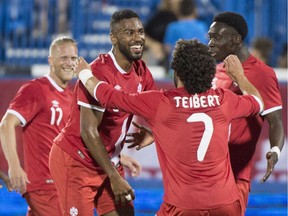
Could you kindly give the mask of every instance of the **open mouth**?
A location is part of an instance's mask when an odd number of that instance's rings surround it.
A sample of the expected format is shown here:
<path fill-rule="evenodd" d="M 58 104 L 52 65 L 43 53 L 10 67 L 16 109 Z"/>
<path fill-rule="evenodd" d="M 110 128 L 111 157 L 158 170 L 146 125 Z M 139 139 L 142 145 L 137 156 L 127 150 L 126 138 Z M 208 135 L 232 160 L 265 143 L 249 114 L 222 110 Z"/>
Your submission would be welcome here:
<path fill-rule="evenodd" d="M 143 46 L 141 45 L 134 45 L 130 47 L 131 51 L 138 53 L 143 51 L 142 50 Z"/>
<path fill-rule="evenodd" d="M 210 49 L 209 48 L 209 52 L 211 56 L 215 56 L 216 54 L 216 52 L 214 50 Z"/>
<path fill-rule="evenodd" d="M 62 70 L 68 73 L 74 73 L 74 68 L 66 68 L 65 70 L 65 68 Z"/>

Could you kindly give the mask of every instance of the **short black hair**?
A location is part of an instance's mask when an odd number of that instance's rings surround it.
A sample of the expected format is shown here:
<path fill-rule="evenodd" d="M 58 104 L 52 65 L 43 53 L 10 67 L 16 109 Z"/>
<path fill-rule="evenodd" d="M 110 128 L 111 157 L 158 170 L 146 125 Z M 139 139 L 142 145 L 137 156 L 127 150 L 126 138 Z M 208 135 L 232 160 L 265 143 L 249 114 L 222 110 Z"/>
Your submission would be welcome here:
<path fill-rule="evenodd" d="M 203 93 L 212 87 L 212 81 L 214 77 L 216 69 L 216 63 L 214 58 L 210 54 L 207 46 L 195 39 L 191 40 L 183 40 L 181 39 L 177 41 L 176 46 L 173 52 L 173 58 L 171 63 L 171 67 L 176 73 L 179 78 L 184 85 L 184 87 L 189 94 Z"/>
<path fill-rule="evenodd" d="M 129 9 L 125 9 L 117 11 L 112 15 L 110 22 L 110 29 L 112 33 L 115 29 L 115 25 L 124 19 L 137 18 L 140 20 L 140 19 L 139 15 L 135 12 Z"/>
<path fill-rule="evenodd" d="M 213 22 L 220 22 L 224 23 L 229 26 L 234 28 L 241 36 L 242 40 L 243 41 L 247 35 L 248 31 L 248 28 L 247 23 L 243 16 L 237 13 L 231 12 L 222 12 L 224 13 L 220 13 L 214 17 Z"/>

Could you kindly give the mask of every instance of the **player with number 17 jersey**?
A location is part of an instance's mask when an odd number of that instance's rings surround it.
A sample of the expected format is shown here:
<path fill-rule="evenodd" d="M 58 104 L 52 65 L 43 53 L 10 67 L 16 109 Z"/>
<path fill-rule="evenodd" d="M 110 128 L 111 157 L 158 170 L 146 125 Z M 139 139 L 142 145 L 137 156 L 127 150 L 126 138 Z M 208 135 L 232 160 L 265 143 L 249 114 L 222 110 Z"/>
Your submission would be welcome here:
<path fill-rule="evenodd" d="M 104 108 L 90 95 L 81 82 L 77 82 L 74 92 L 74 97 L 72 103 L 71 117 L 66 126 L 54 141 L 59 146 L 72 157 L 86 166 L 94 170 L 101 171 L 102 169 L 92 158 L 80 135 L 80 111 L 79 106 L 82 106 L 104 112 L 102 120 L 98 128 L 99 133 L 110 157 L 115 166 L 118 165 L 120 152 L 122 150 L 126 135 L 133 117 L 132 115 L 117 109 Z M 118 65 L 111 50 L 109 53 L 101 55 L 90 64 L 94 75 L 100 79 L 109 83 L 117 90 L 123 90 L 130 93 L 135 93 L 149 90 L 157 88 L 150 72 L 142 60 L 134 60 L 131 70 L 132 71 L 126 72 Z"/>
<path fill-rule="evenodd" d="M 221 89 L 212 89 L 200 94 L 191 95 L 182 87 L 164 92 L 154 91 L 135 94 L 130 94 L 115 90 L 108 84 L 101 82 L 94 91 L 95 96 L 101 103 L 101 104 L 110 108 L 115 108 L 144 117 L 152 130 L 163 177 L 164 191 L 164 202 L 185 209 L 213 209 L 222 207 L 233 203 L 239 199 L 238 192 L 230 164 L 228 147 L 229 125 L 233 119 L 258 114 L 262 109 L 260 100 L 250 95 L 242 96 L 238 96 L 230 91 Z"/>
<path fill-rule="evenodd" d="M 65 125 L 68 119 L 72 97 L 72 90 L 68 87 L 63 89 L 48 75 L 47 75 L 28 82 L 21 87 L 9 106 L 7 112 L 16 116 L 21 120 L 21 124 L 23 128 L 24 162 L 25 171 L 31 183 L 27 184 L 27 192 L 38 190 L 55 190 L 55 187 L 49 171 L 48 163 L 49 159 L 49 153 L 54 139 Z"/>

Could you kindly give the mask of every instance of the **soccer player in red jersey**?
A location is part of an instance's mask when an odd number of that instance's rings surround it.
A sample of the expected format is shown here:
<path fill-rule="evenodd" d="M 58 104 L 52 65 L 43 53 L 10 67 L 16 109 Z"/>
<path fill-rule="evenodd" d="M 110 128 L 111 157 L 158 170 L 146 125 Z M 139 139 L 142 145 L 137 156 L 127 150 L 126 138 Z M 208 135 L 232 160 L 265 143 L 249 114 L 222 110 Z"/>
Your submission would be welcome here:
<path fill-rule="evenodd" d="M 48 61 L 50 65 L 50 73 L 42 77 L 30 81 L 22 86 L 15 97 L 10 104 L 8 109 L 1 123 L 1 142 L 4 154 L 8 162 L 9 170 L 9 176 L 14 190 L 22 193 L 29 206 L 28 211 L 28 215 L 61 215 L 58 198 L 55 186 L 49 171 L 48 160 L 49 162 L 49 153 L 54 139 L 65 125 L 69 116 L 72 98 L 72 92 L 68 84 L 73 77 L 74 70 L 78 60 L 78 50 L 76 41 L 71 38 L 64 36 L 59 36 L 50 45 Z M 16 128 L 19 124 L 23 127 L 24 163 L 24 171 L 21 165 L 17 154 L 16 143 Z M 130 157 L 124 156 L 125 160 L 123 163 L 131 169 L 136 169 L 136 176 L 140 170 L 140 165 Z"/>
<path fill-rule="evenodd" d="M 54 141 L 50 156 L 50 171 L 56 183 L 65 216 L 76 212 L 77 214 L 86 216 L 93 215 L 94 206 L 99 215 L 123 215 L 125 216 L 134 215 L 134 208 L 131 199 L 134 199 L 134 193 L 131 187 L 124 178 L 123 166 L 120 162 L 120 154 L 129 127 L 133 116 L 117 109 L 103 108 L 87 91 L 81 83 L 76 83 L 76 87 L 74 92 L 71 115 L 66 126 Z M 131 93 L 135 93 L 157 88 L 150 72 L 141 58 L 143 53 L 145 38 L 144 29 L 139 17 L 136 13 L 130 10 L 122 10 L 114 13 L 111 18 L 110 27 L 110 38 L 113 46 L 111 51 L 106 54 L 102 54 L 91 63 L 91 67 L 94 75 L 111 84 L 116 89 L 121 89 Z"/>
<path fill-rule="evenodd" d="M 208 47 L 196 40 L 179 40 L 173 53 L 171 66 L 174 71 L 174 80 L 177 88 L 167 91 L 150 91 L 131 94 L 114 88 L 106 82 L 97 80 L 89 70 L 89 66 L 82 57 L 75 72 L 79 74 L 79 78 L 91 94 L 107 109 L 114 108 L 144 117 L 153 133 L 159 161 L 163 176 L 164 194 L 164 201 L 156 216 L 169 215 L 206 215 L 223 216 L 228 215 L 235 216 L 241 214 L 241 209 L 238 192 L 230 164 L 228 145 L 229 127 L 233 119 L 255 115 L 259 113 L 263 108 L 260 94 L 244 75 L 240 62 L 236 56 L 229 56 L 225 61 L 226 68 L 230 71 L 233 78 L 238 84 L 242 91 L 253 95 L 239 96 L 230 91 L 219 88 L 215 90 L 211 88 L 211 83 L 215 73 L 215 61 L 208 51 Z"/>
<path fill-rule="evenodd" d="M 72 92 L 67 84 L 73 77 L 74 70 L 78 60 L 78 51 L 76 42 L 72 39 L 65 37 L 59 37 L 52 42 L 50 47 L 48 60 L 50 67 L 50 73 L 42 77 L 30 81 L 22 86 L 10 104 L 8 109 L 1 122 L 1 142 L 4 154 L 7 160 L 9 168 L 9 177 L 14 190 L 23 194 L 29 206 L 28 215 L 60 215 L 59 201 L 54 183 L 50 174 L 48 165 L 49 157 L 49 153 L 52 145 L 52 141 L 64 126 L 68 118 L 72 96 Z M 17 125 L 22 125 L 24 152 L 24 171 L 21 165 L 17 154 L 15 129 Z"/>
<path fill-rule="evenodd" d="M 247 204 L 250 187 L 251 175 L 251 171 L 253 164 L 253 157 L 264 120 L 266 119 L 269 125 L 269 137 L 271 149 L 266 155 L 267 161 L 267 171 L 261 182 L 265 182 L 272 172 L 279 158 L 285 139 L 282 118 L 282 103 L 275 72 L 268 66 L 250 54 L 248 49 L 243 42 L 247 34 L 248 30 L 247 24 L 244 18 L 239 14 L 231 12 L 224 12 L 215 16 L 208 33 L 209 37 L 209 45 L 212 56 L 219 62 L 223 61 L 228 55 L 232 54 L 237 55 L 241 62 L 246 77 L 260 92 L 264 102 L 265 109 L 260 115 L 232 121 L 231 132 L 229 142 L 229 147 L 231 163 L 232 167 L 240 193 L 243 212 L 242 215 L 244 215 Z M 242 94 L 239 88 L 229 77 L 226 73 L 225 63 L 218 63 L 215 78 L 213 82 L 214 87 L 220 87 L 225 89 L 229 89 L 237 94 Z"/>

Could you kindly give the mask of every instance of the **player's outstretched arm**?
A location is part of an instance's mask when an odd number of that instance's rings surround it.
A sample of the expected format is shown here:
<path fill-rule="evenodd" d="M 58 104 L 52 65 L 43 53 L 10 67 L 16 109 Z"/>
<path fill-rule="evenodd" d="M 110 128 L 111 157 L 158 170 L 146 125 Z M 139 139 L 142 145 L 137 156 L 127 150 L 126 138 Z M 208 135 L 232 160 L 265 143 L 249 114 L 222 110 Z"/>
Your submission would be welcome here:
<path fill-rule="evenodd" d="M 248 94 L 253 95 L 257 97 L 261 100 L 263 106 L 263 104 L 264 104 L 261 96 L 259 92 L 250 82 L 246 77 L 244 74 L 244 69 L 243 71 L 242 65 L 240 61 L 236 55 L 230 55 L 225 58 L 224 62 L 227 74 L 229 75 L 231 79 L 237 83 L 243 94 Z"/>
<path fill-rule="evenodd" d="M 100 80 L 93 76 L 90 65 L 89 65 L 83 57 L 79 57 L 78 63 L 76 68 L 74 72 L 77 77 L 78 77 L 85 87 L 90 94 L 94 97 L 94 90 L 97 84 L 101 82 Z"/>

